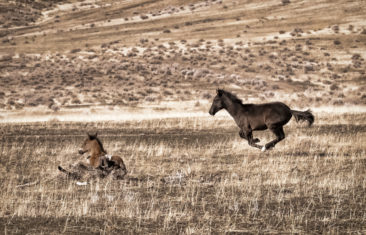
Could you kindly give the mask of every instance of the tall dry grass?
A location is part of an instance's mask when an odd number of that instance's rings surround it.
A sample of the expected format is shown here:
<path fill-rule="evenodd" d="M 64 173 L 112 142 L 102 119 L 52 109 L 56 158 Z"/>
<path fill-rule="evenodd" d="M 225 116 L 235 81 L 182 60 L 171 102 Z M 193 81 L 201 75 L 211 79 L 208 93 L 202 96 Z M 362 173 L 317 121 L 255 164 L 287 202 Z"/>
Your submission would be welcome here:
<path fill-rule="evenodd" d="M 21 124 L 1 124 L 0 163 L 1 178 L 0 229 L 1 233 L 81 233 L 173 233 L 196 234 L 219 233 L 362 233 L 366 231 L 366 207 L 365 187 L 366 160 L 365 156 L 366 126 L 364 114 L 331 116 L 318 115 L 315 125 L 311 128 L 291 122 L 285 127 L 286 139 L 278 144 L 274 150 L 263 153 L 251 147 L 238 136 L 238 131 L 232 120 L 225 118 L 183 118 L 122 122 L 75 123 L 52 122 Z M 107 152 L 122 155 L 129 171 L 128 179 L 121 181 L 107 179 L 91 181 L 85 186 L 79 186 L 63 177 L 57 170 L 58 165 L 67 166 L 73 162 L 83 160 L 76 152 L 85 137 L 85 131 L 99 131 L 99 135 Z M 266 132 L 259 132 L 254 135 L 264 141 L 269 141 L 273 136 Z M 25 187 L 16 186 L 35 181 L 40 181 L 36 185 Z"/>

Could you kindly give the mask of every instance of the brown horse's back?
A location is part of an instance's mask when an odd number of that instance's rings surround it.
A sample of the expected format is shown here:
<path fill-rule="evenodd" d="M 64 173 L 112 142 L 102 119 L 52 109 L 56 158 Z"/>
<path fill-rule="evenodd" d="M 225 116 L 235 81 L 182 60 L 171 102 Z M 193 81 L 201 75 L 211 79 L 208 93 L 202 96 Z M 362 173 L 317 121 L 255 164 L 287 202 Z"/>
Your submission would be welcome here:
<path fill-rule="evenodd" d="M 125 165 L 121 157 L 119 156 L 107 156 L 107 155 L 101 157 L 100 167 L 103 171 L 110 172 L 111 172 L 114 178 L 117 179 L 123 179 L 126 174 L 127 174 L 127 170 Z"/>
<path fill-rule="evenodd" d="M 118 167 L 124 169 L 122 170 L 126 170 L 126 167 L 121 157 L 119 156 L 112 156 L 110 161 L 112 161 L 116 167 L 117 165 Z"/>
<path fill-rule="evenodd" d="M 125 165 L 121 157 L 117 156 L 112 156 L 110 161 L 114 163 L 114 170 L 112 174 L 114 179 L 123 179 L 126 174 L 127 174 L 127 170 Z"/>

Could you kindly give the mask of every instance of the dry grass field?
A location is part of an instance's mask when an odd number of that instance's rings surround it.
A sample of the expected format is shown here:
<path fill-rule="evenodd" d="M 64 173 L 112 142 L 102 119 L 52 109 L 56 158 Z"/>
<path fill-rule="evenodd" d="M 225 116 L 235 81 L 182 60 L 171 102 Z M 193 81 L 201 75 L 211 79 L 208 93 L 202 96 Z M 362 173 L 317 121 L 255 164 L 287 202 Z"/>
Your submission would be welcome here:
<path fill-rule="evenodd" d="M 366 73 L 366 2 L 361 0 L 264 0 L 70 0 L 0 1 L 0 175 L 0 233 L 9 234 L 135 234 L 184 234 L 301 233 L 366 234 Z M 217 88 L 224 88 L 236 94 L 246 103 L 281 101 L 298 110 L 313 109 L 316 123 L 310 128 L 293 120 L 285 127 L 286 138 L 272 150 L 263 153 L 251 147 L 237 135 L 239 131 L 230 117 L 220 112 L 218 116 L 210 117 L 208 111 Z M 87 185 L 77 186 L 75 181 L 68 179 L 57 170 L 58 164 L 67 167 L 74 162 L 87 160 L 76 154 L 88 132 L 98 132 L 107 152 L 122 156 L 128 169 L 126 180 L 99 179 L 89 180 Z M 265 143 L 273 138 L 269 131 L 253 133 Z"/>
<path fill-rule="evenodd" d="M 138 233 L 174 234 L 241 233 L 366 233 L 366 157 L 365 153 L 366 131 L 365 114 L 331 116 L 318 115 L 316 124 L 310 128 L 292 121 L 285 129 L 288 137 L 273 150 L 263 153 L 250 147 L 238 136 L 235 124 L 228 117 L 206 118 L 178 118 L 123 122 L 96 122 L 90 123 L 68 122 L 50 122 L 1 125 L 1 188 L 0 221 L 1 233 L 41 234 L 60 233 L 117 233 L 121 234 Z M 129 172 L 127 180 L 115 181 L 109 178 L 91 181 L 85 186 L 77 186 L 74 181 L 65 179 L 57 170 L 57 166 L 85 160 L 76 152 L 85 138 L 85 131 L 97 131 L 107 151 L 123 156 Z M 260 132 L 256 135 L 264 142 L 274 137 L 265 132 Z M 35 181 L 40 181 L 36 185 L 25 187 L 16 186 Z"/>

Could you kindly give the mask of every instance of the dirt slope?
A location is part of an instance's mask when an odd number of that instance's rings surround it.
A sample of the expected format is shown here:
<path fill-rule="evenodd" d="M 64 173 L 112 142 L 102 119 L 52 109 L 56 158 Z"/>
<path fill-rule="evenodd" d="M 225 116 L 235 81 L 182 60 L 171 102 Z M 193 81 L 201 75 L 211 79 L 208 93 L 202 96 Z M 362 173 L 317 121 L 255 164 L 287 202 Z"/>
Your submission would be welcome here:
<path fill-rule="evenodd" d="M 364 105 L 366 100 L 365 86 L 366 28 L 366 4 L 362 1 L 289 1 L 234 1 L 181 1 L 177 0 L 163 1 L 156 0 L 132 1 L 69 1 L 58 5 L 54 4 L 35 10 L 29 22 L 18 24 L 10 20 L 0 28 L 0 65 L 1 75 L 0 108 L 9 110 L 27 107 L 46 106 L 55 111 L 73 105 L 95 105 L 126 106 L 148 104 L 164 101 L 180 101 L 187 100 L 210 101 L 216 87 L 222 87 L 238 93 L 243 99 L 256 102 L 279 100 L 298 106 L 345 105 Z M 8 9 L 32 9 L 37 9 L 35 2 L 21 5 L 17 2 L 8 4 Z"/>

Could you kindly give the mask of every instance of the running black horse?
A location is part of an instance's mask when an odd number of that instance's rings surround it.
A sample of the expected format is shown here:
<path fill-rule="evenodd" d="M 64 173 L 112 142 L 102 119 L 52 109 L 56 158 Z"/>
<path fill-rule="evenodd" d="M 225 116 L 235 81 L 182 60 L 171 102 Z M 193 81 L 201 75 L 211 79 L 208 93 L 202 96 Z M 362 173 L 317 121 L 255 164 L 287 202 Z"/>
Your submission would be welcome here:
<path fill-rule="evenodd" d="M 284 103 L 278 102 L 259 104 L 243 104 L 241 100 L 231 93 L 224 90 L 218 89 L 217 94 L 213 101 L 212 105 L 209 111 L 209 115 L 214 115 L 222 109 L 226 109 L 233 118 L 240 129 L 239 133 L 240 137 L 246 139 L 249 145 L 260 149 L 263 151 L 274 147 L 279 142 L 285 138 L 283 127 L 291 118 L 293 115 L 297 121 L 308 121 L 310 127 L 314 121 L 314 117 L 310 110 L 304 111 L 305 112 L 292 110 L 286 105 Z M 261 141 L 257 138 L 253 138 L 252 132 L 258 130 L 265 130 L 268 129 L 276 135 L 276 138 L 263 146 L 256 144 Z"/>

